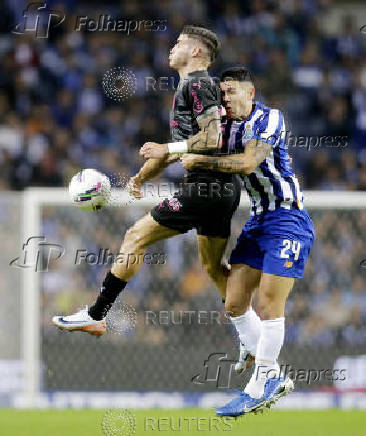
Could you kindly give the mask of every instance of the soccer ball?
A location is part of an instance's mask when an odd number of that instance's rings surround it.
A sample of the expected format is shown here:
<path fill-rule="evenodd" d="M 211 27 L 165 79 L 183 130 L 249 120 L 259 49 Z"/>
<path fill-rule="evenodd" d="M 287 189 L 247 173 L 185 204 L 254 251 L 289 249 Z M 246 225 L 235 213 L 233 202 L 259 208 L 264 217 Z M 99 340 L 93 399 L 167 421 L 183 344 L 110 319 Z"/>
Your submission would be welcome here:
<path fill-rule="evenodd" d="M 69 184 L 69 193 L 73 203 L 77 205 L 79 209 L 83 210 L 92 211 L 99 210 L 109 202 L 111 194 L 111 185 L 108 177 L 104 174 L 94 169 L 84 169 L 73 176 Z"/>

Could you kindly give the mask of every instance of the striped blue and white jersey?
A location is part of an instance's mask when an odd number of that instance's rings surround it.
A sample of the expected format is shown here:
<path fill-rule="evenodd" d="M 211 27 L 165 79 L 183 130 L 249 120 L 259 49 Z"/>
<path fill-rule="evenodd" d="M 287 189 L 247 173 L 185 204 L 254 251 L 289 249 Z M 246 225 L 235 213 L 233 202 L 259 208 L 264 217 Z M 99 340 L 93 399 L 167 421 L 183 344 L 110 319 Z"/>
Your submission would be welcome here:
<path fill-rule="evenodd" d="M 251 201 L 251 215 L 258 215 L 268 211 L 272 211 L 280 207 L 287 209 L 303 209 L 303 195 L 298 180 L 292 171 L 285 138 L 286 130 L 282 111 L 268 107 L 256 101 L 255 106 L 250 116 L 245 120 L 238 120 L 228 119 L 222 123 L 223 137 L 223 145 L 221 152 L 230 154 L 243 152 L 246 144 L 250 139 L 256 139 L 270 144 L 272 148 L 271 152 L 261 164 L 250 174 L 242 177 Z"/>

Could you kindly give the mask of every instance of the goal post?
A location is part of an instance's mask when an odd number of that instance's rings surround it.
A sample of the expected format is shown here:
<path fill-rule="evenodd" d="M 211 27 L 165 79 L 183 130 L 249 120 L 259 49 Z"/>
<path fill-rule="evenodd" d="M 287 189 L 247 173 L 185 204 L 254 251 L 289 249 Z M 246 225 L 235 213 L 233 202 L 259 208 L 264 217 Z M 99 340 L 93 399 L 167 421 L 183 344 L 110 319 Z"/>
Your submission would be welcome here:
<path fill-rule="evenodd" d="M 25 383 L 21 403 L 27 407 L 39 407 L 40 396 L 44 388 L 42 384 L 42 376 L 44 356 L 42 354 L 42 338 L 41 301 L 41 278 L 43 273 L 36 270 L 38 268 L 22 268 L 22 277 L 22 351 L 25 368 Z M 50 207 L 55 208 L 51 211 L 50 218 L 46 216 L 46 220 L 52 221 L 56 215 L 56 208 L 67 208 L 68 214 L 63 225 L 71 228 L 70 216 L 75 213 L 81 213 L 72 205 L 66 188 L 28 188 L 22 194 L 22 227 L 23 243 L 34 237 L 43 237 L 43 210 Z M 366 209 L 366 192 L 334 191 L 304 191 L 304 203 L 309 212 L 316 211 L 350 211 L 355 213 Z M 121 205 L 133 215 L 137 216 L 141 211 L 141 215 L 159 202 L 159 198 L 150 194 L 139 200 L 131 202 L 128 194 L 122 191 L 114 190 L 110 207 L 117 208 Z M 247 194 L 243 192 L 239 208 L 248 213 L 249 201 Z M 26 251 L 30 259 L 38 259 L 36 251 L 37 247 L 33 245 Z M 72 223 L 78 222 L 93 213 L 83 212 Z M 237 223 L 237 228 L 243 224 L 242 218 Z M 79 390 L 83 392 L 83 386 L 81 382 Z M 95 214 L 104 214 L 103 210 Z M 109 211 L 113 216 L 113 208 Z M 119 227 L 113 223 L 120 232 Z M 366 256 L 366 243 L 365 245 L 365 258 Z M 118 238 L 123 237 L 118 233 Z M 75 385 L 70 382 L 70 387 Z M 77 233 L 76 230 L 71 236 Z M 95 389 L 99 389 L 98 385 Z"/>

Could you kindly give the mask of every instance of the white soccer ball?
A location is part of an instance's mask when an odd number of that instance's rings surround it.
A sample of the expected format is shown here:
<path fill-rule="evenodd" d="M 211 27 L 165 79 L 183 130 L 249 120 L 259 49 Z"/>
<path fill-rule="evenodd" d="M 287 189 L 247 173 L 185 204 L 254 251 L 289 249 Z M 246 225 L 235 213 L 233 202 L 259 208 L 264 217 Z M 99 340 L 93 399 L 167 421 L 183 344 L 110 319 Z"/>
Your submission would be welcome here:
<path fill-rule="evenodd" d="M 94 169 L 84 169 L 73 176 L 69 184 L 69 193 L 73 203 L 77 205 L 79 209 L 91 211 L 99 210 L 109 202 L 111 194 L 111 185 L 108 177 L 104 174 Z"/>

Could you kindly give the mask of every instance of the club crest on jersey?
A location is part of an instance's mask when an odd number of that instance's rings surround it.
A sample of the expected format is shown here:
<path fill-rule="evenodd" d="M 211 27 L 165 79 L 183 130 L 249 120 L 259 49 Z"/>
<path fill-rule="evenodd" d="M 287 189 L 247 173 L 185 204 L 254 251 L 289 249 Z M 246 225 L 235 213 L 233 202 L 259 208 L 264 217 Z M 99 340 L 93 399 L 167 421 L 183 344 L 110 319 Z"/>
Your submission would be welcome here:
<path fill-rule="evenodd" d="M 254 132 L 252 127 L 249 123 L 245 125 L 245 130 L 243 134 L 243 139 L 247 140 L 246 141 L 250 140 L 253 136 Z"/>
<path fill-rule="evenodd" d="M 178 199 L 174 198 L 171 198 L 168 203 L 168 207 L 173 211 L 179 211 L 180 207 L 181 209 L 181 204 Z"/>
<path fill-rule="evenodd" d="M 182 205 L 177 198 L 173 198 L 169 200 L 166 198 L 159 204 L 158 209 L 159 210 L 166 208 L 167 208 L 170 210 L 175 212 L 179 211 Z"/>

